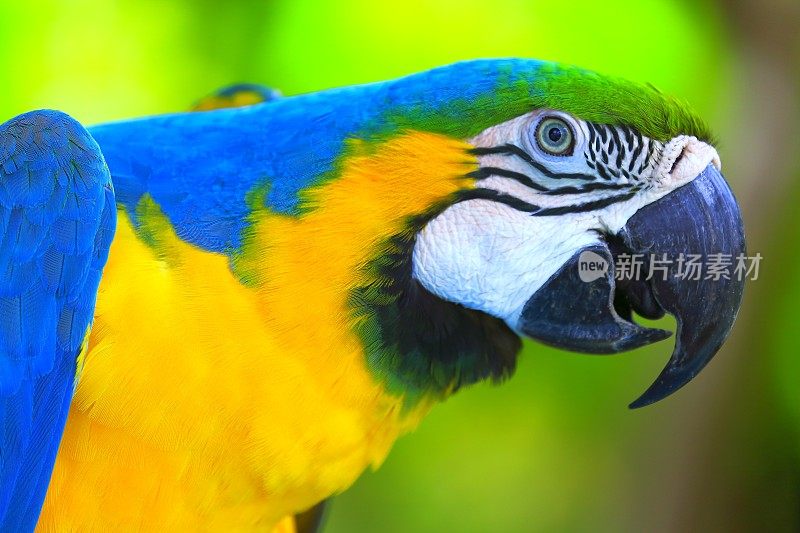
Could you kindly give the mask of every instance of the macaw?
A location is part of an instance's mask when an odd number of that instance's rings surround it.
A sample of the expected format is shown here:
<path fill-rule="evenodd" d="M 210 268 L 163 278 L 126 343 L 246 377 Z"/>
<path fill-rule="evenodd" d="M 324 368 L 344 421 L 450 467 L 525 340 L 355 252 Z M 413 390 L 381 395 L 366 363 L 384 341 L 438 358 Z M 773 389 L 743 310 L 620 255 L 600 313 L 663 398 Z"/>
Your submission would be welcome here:
<path fill-rule="evenodd" d="M 6 408 L 3 451 L 22 449 L 2 472 L 3 530 L 31 530 L 45 489 L 38 525 L 40 531 L 152 530 L 157 531 L 311 531 L 317 527 L 321 502 L 346 489 L 366 468 L 379 466 L 398 437 L 416 427 L 429 410 L 461 388 L 482 380 L 500 381 L 512 375 L 523 336 L 579 353 L 616 353 L 664 340 L 670 333 L 636 324 L 633 313 L 652 319 L 670 312 L 677 320 L 677 342 L 666 368 L 633 408 L 660 400 L 691 380 L 716 353 L 729 334 L 740 305 L 743 279 L 687 279 L 673 275 L 617 279 L 614 264 L 633 254 L 744 254 L 744 233 L 737 202 L 722 175 L 709 127 L 685 105 L 649 86 L 554 63 L 522 59 L 466 61 L 395 80 L 233 106 L 102 124 L 85 131 L 71 121 L 64 132 L 36 122 L 27 126 L 29 148 L 6 126 L 0 135 L 2 155 L 20 153 L 27 156 L 3 167 L 5 188 L 19 192 L 0 197 L 10 217 L 36 202 L 39 179 L 69 173 L 91 198 L 59 190 L 80 226 L 73 249 L 86 250 L 92 234 L 91 259 L 62 267 L 58 287 L 43 275 L 28 282 L 34 293 L 11 310 L 31 320 L 2 323 L 5 406 L 26 402 L 21 415 Z M 64 333 L 42 309 L 65 292 L 83 312 L 95 301 L 93 320 L 85 312 L 55 351 L 58 391 L 38 386 L 55 372 L 44 364 L 18 371 L 19 346 Z M 33 251 L 59 242 L 58 209 L 45 204 L 34 218 L 50 239 L 20 238 L 0 249 L 6 290 Z M 69 404 L 68 422 L 59 414 L 39 423 L 35 402 Z M 117 229 L 100 199 L 116 204 Z M 18 444 L 19 428 L 39 438 Z M 33 266 L 51 265 L 46 256 L 35 255 Z M 62 437 L 55 464 L 48 458 Z M 589 259 L 594 269 L 588 279 L 583 267 Z M 20 172 L 29 179 L 9 188 Z M 41 350 L 52 361 L 52 343 Z M 43 151 L 41 138 L 56 145 Z"/>

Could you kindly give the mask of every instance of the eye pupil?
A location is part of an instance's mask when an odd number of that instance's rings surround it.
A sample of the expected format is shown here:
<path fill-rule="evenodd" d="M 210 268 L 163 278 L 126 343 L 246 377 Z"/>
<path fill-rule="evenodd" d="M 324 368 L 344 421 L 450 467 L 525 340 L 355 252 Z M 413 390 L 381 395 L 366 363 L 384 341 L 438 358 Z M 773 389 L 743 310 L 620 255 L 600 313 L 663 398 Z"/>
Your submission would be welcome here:
<path fill-rule="evenodd" d="M 535 139 L 540 149 L 547 154 L 558 156 L 568 156 L 572 154 L 574 143 L 574 137 L 573 130 L 564 119 L 554 116 L 549 116 L 543 118 L 538 124 L 535 131 Z"/>
<path fill-rule="evenodd" d="M 548 137 L 552 142 L 557 143 L 560 141 L 563 136 L 563 132 L 561 128 L 556 126 L 554 126 L 549 129 L 548 133 Z"/>

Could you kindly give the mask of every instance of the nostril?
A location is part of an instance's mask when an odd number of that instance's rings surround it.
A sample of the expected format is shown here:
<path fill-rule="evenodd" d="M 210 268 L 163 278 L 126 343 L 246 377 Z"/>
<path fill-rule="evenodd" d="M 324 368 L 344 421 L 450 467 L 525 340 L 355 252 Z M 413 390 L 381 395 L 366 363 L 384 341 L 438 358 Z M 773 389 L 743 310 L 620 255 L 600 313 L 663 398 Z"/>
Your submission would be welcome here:
<path fill-rule="evenodd" d="M 677 157 L 676 157 L 669 170 L 669 174 L 672 174 L 675 169 L 679 163 L 683 158 L 686 152 L 686 148 L 684 148 Z"/>

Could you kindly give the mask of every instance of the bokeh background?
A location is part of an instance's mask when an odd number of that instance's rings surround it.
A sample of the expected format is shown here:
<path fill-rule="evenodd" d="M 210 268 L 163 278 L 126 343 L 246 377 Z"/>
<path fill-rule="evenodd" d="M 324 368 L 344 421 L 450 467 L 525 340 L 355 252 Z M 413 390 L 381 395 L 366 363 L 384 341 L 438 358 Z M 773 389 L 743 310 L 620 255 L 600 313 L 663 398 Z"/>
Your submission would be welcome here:
<path fill-rule="evenodd" d="M 716 129 L 724 170 L 742 204 L 750 251 L 764 255 L 759 279 L 748 286 L 743 309 L 730 341 L 703 374 L 674 397 L 640 411 L 625 408 L 651 382 L 668 358 L 671 342 L 613 357 L 581 356 L 527 343 L 515 377 L 503 386 L 475 386 L 435 409 L 417 432 L 400 440 L 380 471 L 365 474 L 352 489 L 337 498 L 328 517 L 327 532 L 704 531 L 795 531 L 800 529 L 800 214 L 800 3 L 796 0 L 577 0 L 329 1 L 315 0 L 209 1 L 187 0 L 44 0 L 0 3 L 0 120 L 37 107 L 60 108 L 87 123 L 186 109 L 196 99 L 231 81 L 261 82 L 291 94 L 394 77 L 453 61 L 478 57 L 523 56 L 559 60 L 651 83 L 692 103 Z"/>

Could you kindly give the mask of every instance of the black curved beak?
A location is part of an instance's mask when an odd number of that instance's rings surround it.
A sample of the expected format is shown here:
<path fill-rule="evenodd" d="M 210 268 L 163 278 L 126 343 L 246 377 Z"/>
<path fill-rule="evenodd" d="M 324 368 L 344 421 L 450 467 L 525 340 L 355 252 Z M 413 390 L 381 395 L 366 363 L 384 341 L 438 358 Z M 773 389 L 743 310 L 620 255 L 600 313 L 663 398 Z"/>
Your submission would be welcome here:
<path fill-rule="evenodd" d="M 664 398 L 693 379 L 713 357 L 727 338 L 740 308 L 744 285 L 744 276 L 730 269 L 725 276 L 715 274 L 711 265 L 720 265 L 726 260 L 733 265 L 745 254 L 745 236 L 740 211 L 730 188 L 716 167 L 710 165 L 690 183 L 637 212 L 619 235 L 628 249 L 642 253 L 662 255 L 676 259 L 692 254 L 699 255 L 704 267 L 699 279 L 692 279 L 673 265 L 664 278 L 655 275 L 650 281 L 650 290 L 658 306 L 675 317 L 677 322 L 677 339 L 673 353 L 667 365 L 650 388 L 639 398 L 631 404 L 632 408 L 645 406 Z"/>
<path fill-rule="evenodd" d="M 740 211 L 731 190 L 716 167 L 709 165 L 696 179 L 637 212 L 618 235 L 609 236 L 606 244 L 583 249 L 566 263 L 527 303 L 517 326 L 524 334 L 546 343 L 569 350 L 592 353 L 615 353 L 652 343 L 667 337 L 669 333 L 661 330 L 645 328 L 632 321 L 632 310 L 646 318 L 660 318 L 666 311 L 676 317 L 677 337 L 670 361 L 653 384 L 630 407 L 643 407 L 664 398 L 693 379 L 718 351 L 729 334 L 740 307 L 745 277 L 734 268 L 745 253 L 744 231 Z"/>

